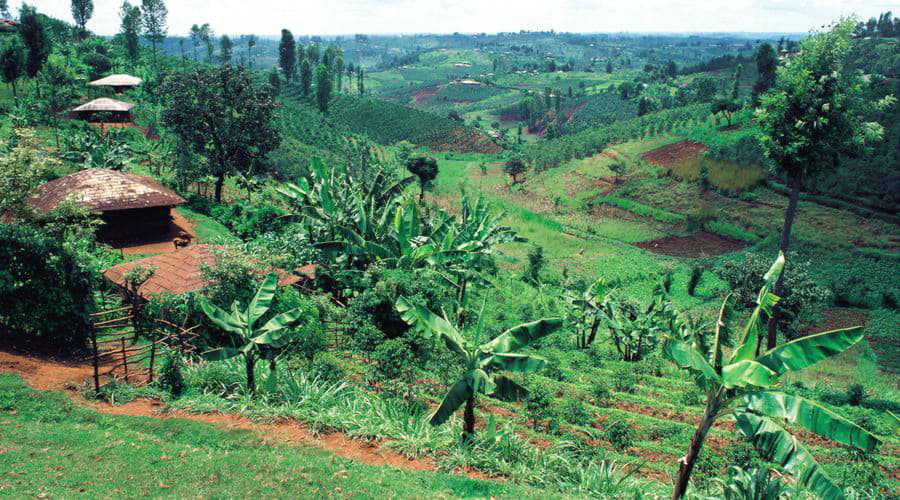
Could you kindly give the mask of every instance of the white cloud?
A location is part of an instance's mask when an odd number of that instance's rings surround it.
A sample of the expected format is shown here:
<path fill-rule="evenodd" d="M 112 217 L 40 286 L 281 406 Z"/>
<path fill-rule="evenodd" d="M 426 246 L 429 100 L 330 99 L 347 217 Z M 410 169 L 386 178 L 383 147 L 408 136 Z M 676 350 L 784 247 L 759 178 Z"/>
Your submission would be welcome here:
<path fill-rule="evenodd" d="M 191 24 L 209 22 L 217 33 L 276 35 L 284 26 L 297 34 L 405 33 L 426 32 L 487 32 L 549 29 L 584 32 L 686 32 L 703 31 L 802 32 L 854 13 L 866 18 L 891 9 L 891 4 L 882 1 L 816 0 L 642 0 L 637 1 L 615 0 L 317 0 L 294 1 L 273 0 L 168 0 L 170 35 L 186 34 Z M 89 29 L 102 34 L 113 34 L 119 29 L 118 10 L 123 0 L 95 0 L 94 16 L 88 24 Z M 30 0 L 40 12 L 71 21 L 70 0 Z M 16 12 L 22 0 L 11 0 L 11 6 Z"/>

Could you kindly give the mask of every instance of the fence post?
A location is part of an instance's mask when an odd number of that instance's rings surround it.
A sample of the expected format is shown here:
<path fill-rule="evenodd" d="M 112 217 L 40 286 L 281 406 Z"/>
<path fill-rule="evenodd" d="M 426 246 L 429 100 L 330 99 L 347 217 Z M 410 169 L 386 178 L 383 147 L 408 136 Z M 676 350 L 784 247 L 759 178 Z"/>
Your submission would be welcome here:
<path fill-rule="evenodd" d="M 156 339 L 154 334 L 157 327 L 155 321 L 151 326 L 150 334 L 149 334 L 151 345 L 150 351 L 149 372 L 148 383 L 152 383 L 154 376 L 154 364 L 156 348 Z"/>
<path fill-rule="evenodd" d="M 97 333 L 96 328 L 92 326 L 91 331 L 91 335 L 93 351 L 93 376 L 95 393 L 96 397 L 100 395 L 99 376 L 99 355 L 97 341 Z"/>
<path fill-rule="evenodd" d="M 122 356 L 124 371 L 124 379 L 127 384 L 128 382 L 128 366 L 126 348 L 126 343 L 125 339 L 126 335 L 123 334 L 121 337 L 121 342 Z"/>

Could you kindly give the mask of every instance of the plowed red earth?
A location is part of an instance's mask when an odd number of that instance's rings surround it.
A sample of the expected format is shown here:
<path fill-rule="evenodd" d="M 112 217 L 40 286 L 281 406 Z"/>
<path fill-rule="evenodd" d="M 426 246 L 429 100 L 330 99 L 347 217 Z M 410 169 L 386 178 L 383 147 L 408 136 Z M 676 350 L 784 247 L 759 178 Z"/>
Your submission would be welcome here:
<path fill-rule="evenodd" d="M 747 243 L 741 241 L 723 237 L 706 231 L 700 231 L 689 236 L 679 237 L 674 236 L 635 244 L 635 246 L 663 255 L 692 258 L 719 255 L 736 251 L 745 247 Z"/>
<path fill-rule="evenodd" d="M 683 141 L 675 144 L 668 145 L 646 153 L 641 156 L 643 160 L 655 165 L 667 167 L 677 164 L 677 163 L 691 159 L 708 150 L 705 145 L 689 141 Z"/>

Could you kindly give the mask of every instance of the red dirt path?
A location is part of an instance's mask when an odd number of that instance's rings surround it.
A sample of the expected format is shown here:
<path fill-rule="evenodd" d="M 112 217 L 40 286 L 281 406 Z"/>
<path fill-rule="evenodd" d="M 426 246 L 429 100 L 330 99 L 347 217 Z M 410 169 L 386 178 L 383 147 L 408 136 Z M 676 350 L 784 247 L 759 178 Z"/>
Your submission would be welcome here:
<path fill-rule="evenodd" d="M 691 159 L 708 150 L 705 145 L 689 141 L 683 141 L 678 143 L 665 146 L 643 154 L 641 159 L 655 165 L 669 167 L 680 162 Z"/>
<path fill-rule="evenodd" d="M 661 239 L 637 243 L 635 246 L 660 254 L 679 257 L 693 258 L 718 255 L 739 250 L 747 246 L 745 242 L 724 237 L 705 231 L 700 231 L 691 235 L 682 237 L 671 236 Z"/>
<path fill-rule="evenodd" d="M 295 421 L 286 420 L 270 423 L 257 423 L 239 415 L 223 414 L 191 414 L 184 412 L 173 412 L 161 413 L 162 402 L 140 399 L 117 407 L 104 403 L 82 401 L 100 413 L 138 417 L 163 418 L 181 418 L 208 423 L 224 429 L 254 430 L 262 439 L 264 444 L 275 442 L 297 445 L 311 445 L 323 448 L 339 456 L 372 465 L 397 467 L 413 470 L 432 471 L 437 469 L 432 459 L 409 459 L 399 453 L 379 446 L 383 443 L 377 441 L 367 442 L 352 439 L 341 433 L 333 433 L 325 435 L 315 435 L 304 425 Z M 34 389 L 48 391 L 68 390 L 74 399 L 79 399 L 77 395 L 86 380 L 92 376 L 93 370 L 91 365 L 83 362 L 54 360 L 0 350 L 0 372 L 12 372 L 18 374 Z M 484 476 L 472 473 L 478 477 Z"/>

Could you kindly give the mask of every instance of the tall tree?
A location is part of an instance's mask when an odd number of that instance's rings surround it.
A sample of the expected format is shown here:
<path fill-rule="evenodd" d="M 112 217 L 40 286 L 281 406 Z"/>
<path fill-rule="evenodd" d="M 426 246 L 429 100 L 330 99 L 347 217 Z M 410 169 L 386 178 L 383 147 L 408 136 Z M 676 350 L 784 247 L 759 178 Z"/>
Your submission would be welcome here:
<path fill-rule="evenodd" d="M 420 189 L 420 193 L 419 197 L 420 203 L 424 198 L 424 192 L 432 187 L 434 179 L 437 177 L 439 169 L 436 159 L 431 156 L 418 156 L 410 157 L 405 161 L 405 166 L 408 171 L 417 177 Z"/>
<path fill-rule="evenodd" d="M 731 95 L 731 99 L 735 100 L 738 99 L 739 94 L 740 82 L 742 76 L 743 70 L 743 64 L 738 64 L 735 71 L 733 86 Z"/>
<path fill-rule="evenodd" d="M 214 56 L 214 32 L 208 23 L 204 23 L 200 28 L 200 38 L 206 49 L 206 62 L 212 65 Z"/>
<path fill-rule="evenodd" d="M 324 64 L 320 64 L 316 71 L 316 100 L 319 110 L 325 114 L 328 110 L 331 94 L 331 78 L 328 70 Z"/>
<path fill-rule="evenodd" d="M 256 46 L 258 42 L 258 38 L 254 35 L 250 34 L 247 38 L 247 55 L 248 67 L 252 70 L 253 66 L 252 55 L 252 49 Z"/>
<path fill-rule="evenodd" d="M 0 53 L 0 71 L 2 74 L 3 81 L 10 85 L 12 90 L 13 96 L 17 98 L 17 89 L 16 84 L 18 79 L 22 76 L 25 71 L 25 51 L 21 44 L 18 40 L 14 39 L 4 47 Z"/>
<path fill-rule="evenodd" d="M 319 45 L 315 44 L 310 44 L 307 48 L 306 53 L 307 51 L 307 57 L 310 61 L 312 65 L 317 65 L 320 61 L 320 49 Z"/>
<path fill-rule="evenodd" d="M 133 70 L 140 55 L 140 47 L 141 13 L 140 8 L 133 6 L 126 0 L 121 7 L 119 14 L 121 23 L 120 26 L 120 33 L 126 53 Z"/>
<path fill-rule="evenodd" d="M 25 74 L 34 80 L 37 94 L 39 98 L 41 93 L 39 80 L 37 76 L 46 63 L 51 51 L 51 41 L 44 25 L 35 8 L 24 3 L 20 9 L 19 20 L 19 33 L 27 52 L 25 66 Z"/>
<path fill-rule="evenodd" d="M 219 57 L 221 64 L 230 64 L 233 56 L 233 49 L 234 45 L 229 36 L 227 35 L 223 35 L 220 40 L 220 53 Z"/>
<path fill-rule="evenodd" d="M 755 103 L 759 96 L 765 93 L 774 85 L 776 78 L 776 71 L 778 63 L 778 57 L 772 45 L 766 42 L 760 45 L 755 52 L 754 57 L 757 67 L 758 77 L 753 88 L 753 99 Z"/>
<path fill-rule="evenodd" d="M 357 73 L 357 83 L 359 95 L 363 96 L 365 92 L 364 85 L 364 72 L 363 68 L 359 65 Z"/>
<path fill-rule="evenodd" d="M 287 82 L 291 82 L 295 74 L 296 66 L 296 43 L 290 30 L 283 28 L 281 39 L 279 46 L 279 64 Z"/>
<path fill-rule="evenodd" d="M 852 38 L 856 23 L 851 19 L 844 19 L 828 31 L 815 34 L 801 42 L 801 50 L 790 58 L 790 63 L 778 68 L 775 87 L 761 99 L 761 106 L 756 117 L 761 130 L 759 139 L 766 154 L 773 162 L 777 171 L 786 179 L 790 192 L 780 243 L 781 253 L 788 255 L 791 232 L 804 179 L 833 168 L 841 156 L 858 151 L 864 147 L 867 142 L 881 137 L 882 127 L 876 123 L 865 123 L 862 118 L 877 109 L 892 105 L 895 100 L 892 95 L 876 103 L 866 99 L 864 93 L 866 83 L 860 74 L 844 69 L 844 61 L 852 47 Z M 773 318 L 769 322 L 767 345 L 770 350 L 776 345 L 776 328 L 779 312 L 776 305 Z M 784 281 L 783 268 L 774 287 L 774 295 L 781 295 Z"/>
<path fill-rule="evenodd" d="M 310 93 L 312 84 L 312 72 L 310 62 L 308 59 L 304 59 L 301 63 L 300 68 L 300 76 L 301 92 L 304 97 L 308 97 Z"/>
<path fill-rule="evenodd" d="M 217 201 L 221 201 L 222 189 L 226 175 L 238 173 L 247 174 L 262 161 L 280 142 L 279 131 L 274 122 L 276 105 L 267 86 L 257 87 L 250 72 L 246 68 L 227 65 L 215 68 L 202 68 L 186 74 L 178 74 L 167 79 L 162 86 L 161 95 L 167 96 L 168 100 L 163 116 L 163 122 L 198 154 L 205 156 L 208 160 L 210 174 L 216 176 L 215 195 Z"/>
<path fill-rule="evenodd" d="M 342 89 L 343 75 L 344 65 L 344 61 L 342 57 L 338 56 L 335 61 L 334 66 L 334 75 L 337 79 L 336 84 L 338 93 L 340 93 Z"/>
<path fill-rule="evenodd" d="M 142 0 L 142 22 L 144 30 L 144 37 L 148 39 L 151 43 L 154 61 L 154 66 L 157 66 L 157 45 L 164 41 L 168 30 L 167 23 L 168 10 L 162 0 Z"/>
<path fill-rule="evenodd" d="M 190 36 L 192 43 L 194 59 L 196 61 L 198 61 L 198 49 L 201 43 L 201 30 L 199 25 L 193 24 L 190 29 Z"/>
<path fill-rule="evenodd" d="M 82 37 L 86 35 L 86 23 L 89 21 L 93 14 L 94 8 L 93 0 L 71 0 L 71 10 L 75 23 L 79 30 L 79 36 Z"/>
<path fill-rule="evenodd" d="M 11 18 L 11 14 L 9 10 L 8 0 L 0 0 L 0 16 L 7 19 Z"/>

